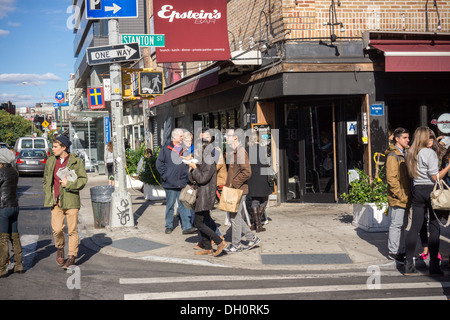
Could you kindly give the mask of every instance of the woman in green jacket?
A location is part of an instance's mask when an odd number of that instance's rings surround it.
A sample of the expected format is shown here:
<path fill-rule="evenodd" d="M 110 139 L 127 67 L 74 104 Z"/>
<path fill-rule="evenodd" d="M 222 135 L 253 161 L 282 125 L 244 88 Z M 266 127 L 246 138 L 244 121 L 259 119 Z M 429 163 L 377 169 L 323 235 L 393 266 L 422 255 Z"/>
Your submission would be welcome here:
<path fill-rule="evenodd" d="M 57 251 L 57 265 L 66 269 L 73 265 L 77 256 L 79 240 L 78 229 L 78 214 L 80 206 L 80 198 L 79 191 L 84 188 L 87 182 L 87 176 L 84 163 L 80 158 L 68 151 L 71 143 L 68 137 L 61 135 L 54 138 L 52 148 L 53 155 L 48 158 L 44 173 L 44 183 L 43 187 L 45 195 L 44 207 L 51 207 L 51 223 Z M 67 261 L 65 261 L 64 254 L 65 241 L 63 232 L 65 219 L 66 217 L 69 236 L 69 248 Z M 58 177 L 57 172 L 66 168 L 76 175 L 69 177 L 65 175 Z"/>

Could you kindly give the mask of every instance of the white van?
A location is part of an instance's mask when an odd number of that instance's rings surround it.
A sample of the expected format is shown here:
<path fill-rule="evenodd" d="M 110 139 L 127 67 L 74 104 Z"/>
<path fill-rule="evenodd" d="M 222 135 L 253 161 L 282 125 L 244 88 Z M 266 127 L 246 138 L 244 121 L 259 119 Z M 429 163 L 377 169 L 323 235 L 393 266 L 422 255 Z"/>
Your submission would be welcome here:
<path fill-rule="evenodd" d="M 17 157 L 22 149 L 38 149 L 45 150 L 49 157 L 50 153 L 49 143 L 47 139 L 42 137 L 21 137 L 19 138 L 18 138 L 15 144 L 14 151 Z"/>

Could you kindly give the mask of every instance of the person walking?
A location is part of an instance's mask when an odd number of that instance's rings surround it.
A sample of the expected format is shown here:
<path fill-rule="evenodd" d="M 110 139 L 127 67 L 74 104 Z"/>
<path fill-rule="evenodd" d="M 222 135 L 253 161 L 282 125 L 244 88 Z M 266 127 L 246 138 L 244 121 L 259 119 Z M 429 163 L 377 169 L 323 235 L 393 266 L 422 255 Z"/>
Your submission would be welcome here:
<path fill-rule="evenodd" d="M 106 146 L 105 149 L 104 159 L 107 170 L 108 177 L 108 181 L 109 185 L 114 186 L 114 162 L 113 149 L 113 145 L 112 141 L 109 141 Z"/>
<path fill-rule="evenodd" d="M 211 229 L 205 222 L 206 219 L 212 220 L 210 216 L 210 210 L 214 209 L 214 206 L 216 194 L 217 170 L 215 161 L 208 161 L 204 155 L 208 154 L 214 157 L 214 149 L 209 140 L 201 133 L 201 146 L 196 147 L 196 152 L 201 158 L 198 165 L 193 162 L 188 163 L 192 170 L 189 173 L 189 178 L 192 183 L 198 187 L 197 198 L 195 205 L 195 214 L 194 225 L 198 230 L 202 238 L 202 250 L 194 253 L 197 255 L 213 255 L 211 240 L 218 246 L 214 256 L 219 256 L 227 245 L 227 242 L 218 235 L 215 230 Z"/>
<path fill-rule="evenodd" d="M 7 276 L 7 271 L 6 266 L 9 259 L 9 240 L 11 240 L 14 253 L 14 258 L 15 262 L 14 271 L 16 273 L 23 273 L 22 254 L 22 248 L 18 231 L 18 226 L 19 204 L 17 194 L 18 179 L 19 175 L 17 171 L 12 165 L 15 160 L 14 153 L 5 148 L 0 148 L 0 278 Z"/>
<path fill-rule="evenodd" d="M 81 204 L 79 192 L 83 189 L 88 180 L 84 164 L 81 158 L 68 151 L 72 143 L 66 135 L 59 135 L 53 139 L 52 149 L 53 155 L 48 158 L 46 164 L 44 172 L 44 180 L 43 189 L 45 194 L 44 207 L 51 207 L 51 224 L 57 250 L 57 255 L 56 259 L 57 265 L 66 269 L 75 264 L 75 262 L 78 252 L 79 241 L 78 224 L 78 215 Z M 65 175 L 62 179 L 58 176 L 58 170 L 67 169 L 73 171 L 76 176 L 75 181 L 69 181 Z M 65 262 L 65 255 L 64 220 L 67 219 L 67 226 L 69 237 L 68 259 Z"/>
<path fill-rule="evenodd" d="M 161 176 L 162 186 L 165 190 L 166 194 L 165 227 L 165 233 L 169 234 L 173 231 L 174 209 L 175 201 L 178 205 L 178 212 L 180 216 L 183 234 L 190 234 L 194 233 L 198 230 L 193 227 L 191 222 L 192 218 L 192 212 L 183 206 L 179 200 L 180 190 L 185 187 L 188 181 L 188 167 L 182 160 L 187 155 L 188 151 L 184 149 L 182 144 L 183 140 L 183 130 L 179 128 L 175 128 L 172 132 L 172 140 L 160 149 L 156 163 L 156 167 Z"/>
<path fill-rule="evenodd" d="M 248 193 L 248 186 L 247 182 L 252 173 L 247 152 L 242 144 L 243 136 L 242 130 L 229 129 L 226 136 L 227 140 L 227 150 L 226 159 L 229 166 L 227 176 L 226 186 L 229 187 L 242 190 L 243 192 L 237 213 L 229 212 L 232 232 L 232 243 L 224 249 L 228 253 L 232 253 L 239 252 L 245 249 L 251 249 L 260 243 L 260 239 L 252 232 L 247 224 L 243 219 L 246 196 Z M 249 242 L 245 247 L 241 242 L 243 233 Z"/>
<path fill-rule="evenodd" d="M 400 263 L 404 263 L 405 247 L 404 236 L 405 220 L 411 204 L 411 183 L 405 158 L 407 149 L 409 146 L 409 130 L 400 127 L 394 130 L 393 136 L 394 144 L 391 144 L 385 154 L 387 154 L 386 165 L 387 195 L 391 219 L 388 236 L 388 258 L 395 260 Z"/>
<path fill-rule="evenodd" d="M 416 129 L 414 135 L 413 142 L 408 152 L 407 158 L 407 165 L 409 174 L 413 181 L 412 198 L 412 206 L 411 224 L 410 228 L 406 235 L 405 243 L 406 247 L 406 258 L 404 275 L 418 275 L 413 260 L 420 229 L 421 229 L 426 214 L 428 214 L 429 245 L 430 259 L 429 271 L 430 275 L 442 275 L 443 273 L 440 268 L 438 256 L 439 248 L 440 227 L 431 205 L 430 194 L 438 177 L 441 179 L 447 174 L 450 168 L 450 163 L 446 164 L 444 169 L 439 171 L 438 164 L 439 160 L 437 154 L 432 148 L 435 138 L 434 132 L 427 127 L 422 126 Z"/>
<path fill-rule="evenodd" d="M 248 180 L 248 195 L 251 205 L 250 204 L 253 220 L 253 229 L 258 233 L 266 230 L 262 225 L 262 220 L 268 201 L 268 196 L 273 192 L 269 184 L 268 175 L 269 160 L 267 156 L 267 147 L 262 147 L 259 143 L 259 137 L 258 132 L 253 132 L 249 138 L 249 158 L 251 166 L 252 175 Z"/>

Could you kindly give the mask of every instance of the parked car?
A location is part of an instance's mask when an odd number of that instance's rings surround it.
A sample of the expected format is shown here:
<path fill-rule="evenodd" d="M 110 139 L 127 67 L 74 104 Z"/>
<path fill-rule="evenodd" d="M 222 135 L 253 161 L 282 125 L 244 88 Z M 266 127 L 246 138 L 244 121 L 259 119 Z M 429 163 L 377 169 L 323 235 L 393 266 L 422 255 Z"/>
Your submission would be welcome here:
<path fill-rule="evenodd" d="M 10 148 L 9 144 L 8 144 L 4 142 L 0 142 L 0 148 L 5 148 L 9 149 Z"/>
<path fill-rule="evenodd" d="M 44 172 L 46 162 L 48 157 L 47 152 L 43 149 L 22 149 L 19 154 L 16 161 L 16 168 L 19 173 L 36 173 L 43 174 Z"/>
<path fill-rule="evenodd" d="M 45 150 L 46 154 L 50 156 L 50 150 L 49 143 L 47 139 L 42 137 L 21 137 L 17 139 L 15 144 L 14 151 L 17 157 L 23 149 L 40 149 Z"/>

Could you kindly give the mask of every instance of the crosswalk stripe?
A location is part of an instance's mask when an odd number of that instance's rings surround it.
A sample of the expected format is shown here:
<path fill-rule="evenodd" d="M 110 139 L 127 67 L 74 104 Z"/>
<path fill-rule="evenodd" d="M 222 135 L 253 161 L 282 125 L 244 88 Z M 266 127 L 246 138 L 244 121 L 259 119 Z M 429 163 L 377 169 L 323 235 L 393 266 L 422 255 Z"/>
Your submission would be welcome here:
<path fill-rule="evenodd" d="M 34 258 L 34 256 L 36 249 L 38 243 L 39 235 L 31 235 L 25 234 L 27 235 L 21 235 L 20 238 L 21 243 L 23 251 L 22 255 L 23 257 L 23 265 L 25 270 L 29 269 L 32 267 L 32 263 Z"/>
<path fill-rule="evenodd" d="M 340 285 L 318 286 L 289 287 L 275 288 L 267 288 L 263 290 L 261 288 L 255 289 L 234 289 L 212 290 L 187 291 L 169 292 L 140 293 L 134 294 L 124 294 L 124 300 L 152 300 L 156 299 L 160 300 L 167 299 L 185 299 L 200 298 L 223 297 L 229 296 L 233 297 L 242 296 L 280 295 L 287 294 L 315 293 L 328 292 L 351 291 L 365 291 L 369 290 L 366 284 L 361 284 L 357 285 Z M 403 283 L 381 284 L 380 290 L 390 290 L 397 289 L 401 290 L 410 289 L 436 289 L 450 287 L 450 282 L 421 282 L 419 283 Z"/>
<path fill-rule="evenodd" d="M 292 280 L 307 279 L 334 278 L 344 278 L 365 277 L 369 277 L 371 274 L 364 272 L 351 272 L 347 273 L 333 273 L 325 274 L 321 273 L 311 274 L 276 275 L 264 275 L 252 276 L 232 275 L 218 276 L 220 275 L 206 276 L 182 277 L 170 277 L 148 278 L 126 278 L 118 280 L 120 284 L 153 284 L 185 282 L 202 282 L 233 281 L 247 281 L 270 280 Z M 391 277 L 395 276 L 404 277 L 397 271 L 382 271 L 382 277 Z"/>

